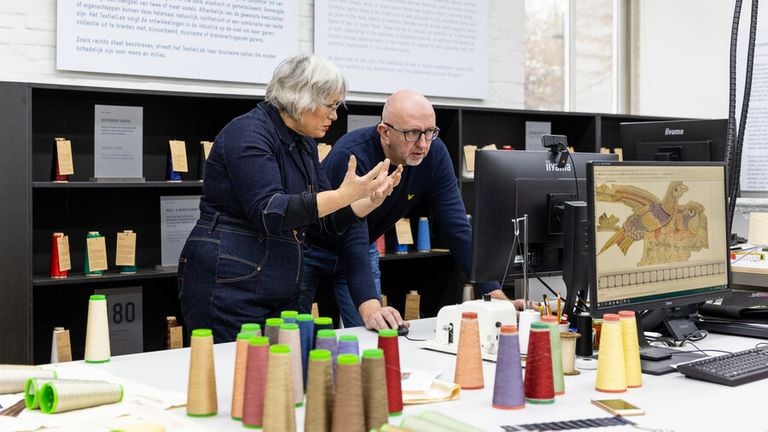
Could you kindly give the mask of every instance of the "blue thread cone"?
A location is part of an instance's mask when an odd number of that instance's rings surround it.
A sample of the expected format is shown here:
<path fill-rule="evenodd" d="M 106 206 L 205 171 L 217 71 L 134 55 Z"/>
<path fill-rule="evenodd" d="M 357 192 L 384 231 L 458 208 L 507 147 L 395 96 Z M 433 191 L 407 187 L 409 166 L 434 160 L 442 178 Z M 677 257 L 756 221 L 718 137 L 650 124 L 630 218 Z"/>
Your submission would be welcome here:
<path fill-rule="evenodd" d="M 173 163 L 170 151 L 168 151 L 167 156 L 167 165 L 166 172 L 168 181 L 182 181 L 182 176 L 180 172 L 174 171 L 173 167 Z"/>
<path fill-rule="evenodd" d="M 338 354 L 350 354 L 359 355 L 359 344 L 357 336 L 353 335 L 343 335 L 339 337 L 338 348 Z"/>
<path fill-rule="evenodd" d="M 407 254 L 408 252 L 408 244 L 400 244 L 398 241 L 396 248 L 396 254 Z"/>
<path fill-rule="evenodd" d="M 300 314 L 296 317 L 299 328 L 302 354 L 303 377 L 305 389 L 307 385 L 308 362 L 309 360 L 309 353 L 312 349 L 314 341 L 314 319 L 311 314 Z"/>
<path fill-rule="evenodd" d="M 417 244 L 416 250 L 422 252 L 427 252 L 431 250 L 430 234 L 429 221 L 427 217 L 420 217 L 418 225 Z"/>
<path fill-rule="evenodd" d="M 523 384 L 520 349 L 518 331 L 516 325 L 503 325 L 500 330 L 498 351 L 492 404 L 494 408 L 509 410 L 523 409 L 525 405 L 525 400 Z"/>

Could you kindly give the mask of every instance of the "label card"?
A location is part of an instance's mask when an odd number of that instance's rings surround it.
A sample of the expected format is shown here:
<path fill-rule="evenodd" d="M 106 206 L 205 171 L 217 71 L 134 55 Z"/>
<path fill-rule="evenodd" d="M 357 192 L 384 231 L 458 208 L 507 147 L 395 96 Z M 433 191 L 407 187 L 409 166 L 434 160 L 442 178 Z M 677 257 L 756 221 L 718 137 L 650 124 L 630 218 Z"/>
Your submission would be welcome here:
<path fill-rule="evenodd" d="M 61 272 L 66 271 L 71 269 L 71 262 L 69 245 L 68 236 L 64 235 L 66 236 L 57 237 L 57 248 L 59 256 L 59 271 Z"/>
<path fill-rule="evenodd" d="M 403 319 L 407 320 L 414 320 L 420 318 L 420 296 L 417 291 L 412 291 L 406 295 L 405 311 Z"/>
<path fill-rule="evenodd" d="M 89 269 L 92 271 L 99 271 L 108 270 L 105 240 L 104 236 L 97 237 L 87 238 L 87 249 L 89 264 Z"/>
<path fill-rule="evenodd" d="M 494 144 L 489 144 L 482 147 L 482 150 L 498 150 L 497 146 Z"/>
<path fill-rule="evenodd" d="M 203 151 L 204 159 L 207 160 L 208 158 L 213 145 L 213 141 L 200 141 Z"/>
<path fill-rule="evenodd" d="M 620 147 L 616 147 L 613 149 L 613 153 L 617 155 L 619 161 L 623 161 L 623 149 Z"/>
<path fill-rule="evenodd" d="M 412 244 L 414 243 L 411 229 L 410 220 L 404 218 L 399 220 L 396 224 L 396 233 L 397 239 L 399 244 Z"/>
<path fill-rule="evenodd" d="M 542 141 L 542 136 L 551 134 L 551 122 L 526 121 L 525 125 L 526 132 L 525 139 L 526 137 L 525 150 L 543 150 Z"/>
<path fill-rule="evenodd" d="M 172 349 L 183 348 L 183 326 L 177 326 L 169 328 L 169 344 L 168 349 Z"/>
<path fill-rule="evenodd" d="M 199 216 L 199 210 L 200 196 L 160 196 L 160 227 L 161 249 L 161 266 L 166 267 L 170 267 L 177 266 L 182 248 L 186 242 L 187 237 L 194 227 Z"/>
<path fill-rule="evenodd" d="M 464 159 L 466 164 L 466 168 L 468 172 L 473 172 L 475 169 L 475 153 L 478 147 L 474 145 L 467 145 L 463 147 L 464 155 Z"/>
<path fill-rule="evenodd" d="M 53 343 L 51 359 L 51 363 L 66 362 L 72 361 L 71 344 L 69 330 L 59 328 L 55 328 L 53 334 Z"/>
<path fill-rule="evenodd" d="M 322 162 L 332 149 L 332 146 L 329 145 L 324 143 L 319 143 L 317 148 L 318 148 L 319 161 Z"/>
<path fill-rule="evenodd" d="M 136 238 L 136 233 L 129 231 L 117 232 L 116 253 L 115 266 L 135 266 Z"/>
<path fill-rule="evenodd" d="M 94 291 L 98 294 L 105 294 L 107 301 L 111 354 L 116 355 L 144 352 L 143 337 L 143 316 L 142 287 L 138 286 L 103 289 Z"/>
<path fill-rule="evenodd" d="M 143 107 L 100 105 L 94 105 L 94 178 L 99 179 L 129 179 L 133 181 L 143 181 Z"/>
<path fill-rule="evenodd" d="M 188 166 L 187 159 L 186 146 L 184 141 L 176 140 L 170 140 L 169 142 L 171 157 L 172 161 L 173 171 L 178 172 L 188 172 Z"/>
<path fill-rule="evenodd" d="M 64 139 L 56 141 L 58 171 L 60 175 L 74 175 L 74 168 L 72 154 L 71 141 Z"/>

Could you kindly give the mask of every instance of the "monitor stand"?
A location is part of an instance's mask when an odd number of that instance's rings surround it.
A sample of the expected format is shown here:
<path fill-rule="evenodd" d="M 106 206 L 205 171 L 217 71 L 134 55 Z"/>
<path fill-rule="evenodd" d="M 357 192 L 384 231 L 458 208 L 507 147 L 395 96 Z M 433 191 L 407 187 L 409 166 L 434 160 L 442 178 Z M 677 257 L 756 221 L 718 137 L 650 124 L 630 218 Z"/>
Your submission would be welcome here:
<path fill-rule="evenodd" d="M 697 352 L 690 352 L 672 348 L 651 346 L 645 336 L 644 329 L 652 329 L 656 328 L 661 324 L 672 319 L 682 319 L 679 310 L 675 311 L 665 308 L 649 311 L 638 315 L 637 323 L 638 337 L 640 352 L 642 373 L 652 375 L 662 375 L 676 371 L 673 365 L 700 359 L 704 357 L 704 354 Z"/>

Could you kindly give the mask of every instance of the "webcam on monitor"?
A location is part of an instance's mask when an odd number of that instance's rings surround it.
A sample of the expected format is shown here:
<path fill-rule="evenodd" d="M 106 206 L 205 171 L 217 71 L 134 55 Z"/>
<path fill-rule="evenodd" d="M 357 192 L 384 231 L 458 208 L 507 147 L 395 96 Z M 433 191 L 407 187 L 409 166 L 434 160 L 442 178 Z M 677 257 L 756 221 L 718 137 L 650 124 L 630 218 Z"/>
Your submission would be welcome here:
<path fill-rule="evenodd" d="M 547 148 L 553 153 L 557 154 L 557 168 L 561 169 L 565 167 L 567 163 L 569 154 L 567 144 L 567 137 L 564 135 L 542 135 L 542 145 Z"/>

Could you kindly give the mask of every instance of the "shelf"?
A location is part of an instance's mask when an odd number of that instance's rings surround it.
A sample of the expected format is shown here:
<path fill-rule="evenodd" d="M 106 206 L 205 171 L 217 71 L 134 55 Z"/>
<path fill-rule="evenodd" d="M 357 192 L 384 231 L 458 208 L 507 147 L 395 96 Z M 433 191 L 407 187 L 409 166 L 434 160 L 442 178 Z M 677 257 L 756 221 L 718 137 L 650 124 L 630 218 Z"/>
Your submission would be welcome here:
<path fill-rule="evenodd" d="M 200 181 L 183 181 L 179 182 L 157 181 L 133 182 L 103 182 L 75 181 L 59 183 L 57 182 L 36 181 L 31 183 L 34 189 L 79 189 L 102 188 L 202 188 L 204 182 Z"/>
<path fill-rule="evenodd" d="M 34 275 L 32 283 L 33 286 L 51 286 L 58 285 L 62 286 L 67 285 L 124 281 L 165 278 L 176 277 L 177 273 L 176 267 L 168 268 L 149 268 L 139 269 L 137 273 L 133 274 L 121 274 L 115 271 L 110 271 L 106 272 L 101 276 L 86 276 L 81 273 L 71 274 L 66 278 L 57 279 L 51 278 L 45 275 Z"/>
<path fill-rule="evenodd" d="M 423 258 L 429 258 L 443 256 L 449 256 L 452 254 L 448 251 L 439 251 L 419 252 L 413 251 L 406 254 L 387 254 L 383 256 L 380 256 L 380 261 L 390 261 L 403 260 Z"/>

